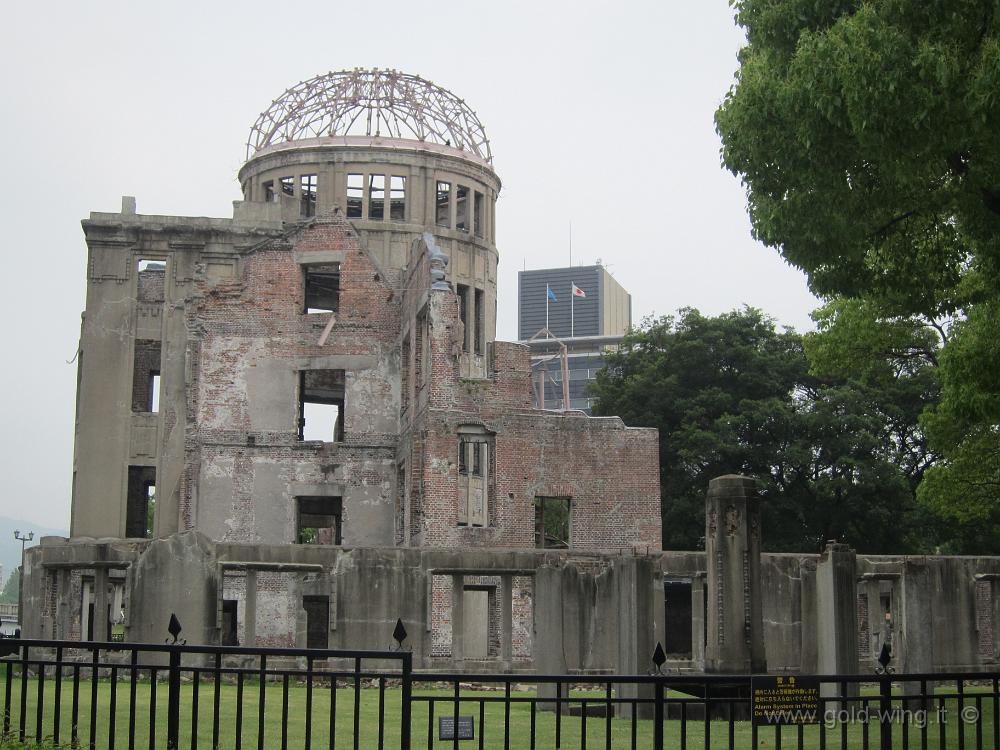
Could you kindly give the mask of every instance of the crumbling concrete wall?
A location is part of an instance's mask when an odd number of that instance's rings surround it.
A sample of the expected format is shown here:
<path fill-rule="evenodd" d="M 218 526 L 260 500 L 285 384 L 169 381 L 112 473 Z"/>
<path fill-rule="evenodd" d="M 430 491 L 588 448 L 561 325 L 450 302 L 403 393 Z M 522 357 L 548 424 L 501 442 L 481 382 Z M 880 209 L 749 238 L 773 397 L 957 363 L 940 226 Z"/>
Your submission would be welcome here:
<path fill-rule="evenodd" d="M 271 544 L 296 542 L 296 496 L 342 496 L 343 542 L 349 545 L 390 545 L 394 542 L 395 452 L 398 431 L 399 373 L 398 351 L 399 307 L 392 280 L 366 256 L 348 223 L 329 215 L 285 239 L 260 246 L 243 257 L 240 278 L 221 283 L 201 282 L 188 316 L 193 342 L 192 423 L 187 448 L 193 470 L 185 485 L 184 517 L 187 525 L 221 541 Z M 299 440 L 299 372 L 316 369 L 345 371 L 344 437 L 341 441 L 320 442 Z M 305 267 L 313 262 L 340 264 L 340 308 L 336 313 L 303 314 Z M 331 319 L 335 319 L 321 345 L 320 340 Z"/>

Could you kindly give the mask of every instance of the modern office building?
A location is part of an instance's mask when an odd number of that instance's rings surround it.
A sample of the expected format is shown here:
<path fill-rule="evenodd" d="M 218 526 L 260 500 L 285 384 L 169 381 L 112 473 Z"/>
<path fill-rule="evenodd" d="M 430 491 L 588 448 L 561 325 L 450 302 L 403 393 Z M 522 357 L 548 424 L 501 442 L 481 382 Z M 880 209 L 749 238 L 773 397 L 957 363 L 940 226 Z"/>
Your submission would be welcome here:
<path fill-rule="evenodd" d="M 603 353 L 618 346 L 631 324 L 631 296 L 601 264 L 525 271 L 519 272 L 518 315 L 520 340 L 530 346 L 536 407 L 561 409 L 564 403 L 562 344 L 567 348 L 566 371 L 569 382 L 569 408 L 590 414 L 592 401 L 587 389 L 604 365 Z"/>

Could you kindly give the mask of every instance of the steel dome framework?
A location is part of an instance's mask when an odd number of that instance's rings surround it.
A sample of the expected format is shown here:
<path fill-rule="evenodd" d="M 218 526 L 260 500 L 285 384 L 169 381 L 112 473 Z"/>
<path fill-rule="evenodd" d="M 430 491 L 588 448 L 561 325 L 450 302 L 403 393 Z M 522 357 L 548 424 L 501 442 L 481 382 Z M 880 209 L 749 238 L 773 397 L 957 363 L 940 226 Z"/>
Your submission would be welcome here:
<path fill-rule="evenodd" d="M 259 116 L 251 130 L 247 145 L 247 159 L 266 147 L 303 139 L 336 136 L 363 136 L 413 139 L 452 147 L 469 152 L 488 163 L 492 163 L 492 154 L 485 130 L 474 111 L 463 101 L 447 90 L 420 77 L 393 70 L 356 69 L 349 71 L 331 72 L 302 82 L 290 88 Z"/>

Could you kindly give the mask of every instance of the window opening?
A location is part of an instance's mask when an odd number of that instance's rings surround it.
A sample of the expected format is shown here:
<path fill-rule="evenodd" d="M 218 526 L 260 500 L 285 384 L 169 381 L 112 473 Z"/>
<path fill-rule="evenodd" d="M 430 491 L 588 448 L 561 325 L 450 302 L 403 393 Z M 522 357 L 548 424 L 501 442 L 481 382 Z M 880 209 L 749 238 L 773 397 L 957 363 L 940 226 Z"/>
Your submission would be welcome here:
<path fill-rule="evenodd" d="M 273 180 L 263 182 L 264 198 L 264 202 L 274 202 L 275 198 L 274 184 Z"/>
<path fill-rule="evenodd" d="M 474 342 L 474 350 L 476 354 L 482 355 L 485 347 L 485 336 L 484 338 L 485 326 L 484 318 L 485 312 L 485 295 L 484 290 L 479 289 L 475 289 L 474 296 L 474 315 L 475 319 Z"/>
<path fill-rule="evenodd" d="M 166 263 L 161 260 L 139 259 L 137 263 L 137 287 L 136 296 L 138 301 L 150 303 L 160 303 L 164 302 Z"/>
<path fill-rule="evenodd" d="M 535 512 L 535 547 L 540 548 L 568 548 L 570 544 L 570 499 L 563 497 L 536 497 L 534 502 Z"/>
<path fill-rule="evenodd" d="M 288 196 L 294 196 L 294 176 L 280 177 L 280 185 L 282 194 Z"/>
<path fill-rule="evenodd" d="M 456 228 L 461 231 L 469 232 L 469 207 L 468 202 L 469 192 L 469 188 L 458 184 L 456 192 Z"/>
<path fill-rule="evenodd" d="M 142 413 L 153 413 L 158 412 L 159 400 L 159 387 L 161 360 L 161 341 L 139 339 L 135 341 L 134 350 L 132 399 L 132 411 Z"/>
<path fill-rule="evenodd" d="M 483 220 L 484 216 L 484 195 L 477 191 L 474 194 L 474 202 L 473 221 L 474 233 L 476 237 L 482 238 L 484 234 Z"/>
<path fill-rule="evenodd" d="M 401 410 L 405 412 L 409 405 L 410 395 L 411 349 L 411 340 L 409 334 L 403 339 L 400 369 L 401 371 Z"/>
<path fill-rule="evenodd" d="M 345 399 L 345 370 L 300 370 L 299 406 L 299 440 L 331 442 L 342 442 L 344 437 Z"/>
<path fill-rule="evenodd" d="M 459 476 L 458 516 L 457 521 L 459 525 L 480 526 L 488 526 L 488 504 L 490 441 L 485 433 L 460 435 L 459 442 L 458 468 Z"/>
<path fill-rule="evenodd" d="M 369 191 L 368 218 L 374 220 L 384 220 L 385 191 L 385 176 L 381 174 L 373 174 L 369 176 Z"/>
<path fill-rule="evenodd" d="M 666 653 L 681 655 L 690 658 L 692 654 L 692 620 L 693 616 L 692 601 L 692 583 L 683 581 L 664 581 L 665 637 L 664 646 Z"/>
<path fill-rule="evenodd" d="M 450 208 L 451 186 L 450 182 L 437 181 L 435 222 L 437 226 L 450 227 Z"/>
<path fill-rule="evenodd" d="M 153 531 L 153 525 L 155 514 L 156 470 L 154 466 L 128 466 L 128 481 L 126 503 L 126 530 L 125 537 L 130 538 L 151 538 Z"/>
<path fill-rule="evenodd" d="M 297 505 L 296 544 L 337 545 L 342 544 L 342 497 L 309 496 L 296 498 Z"/>
<path fill-rule="evenodd" d="M 337 312 L 339 305 L 340 279 L 340 267 L 338 263 L 328 265 L 310 265 L 304 266 L 305 282 L 304 281 L 305 291 L 304 310 L 306 314 Z"/>
<path fill-rule="evenodd" d="M 222 603 L 221 639 L 223 646 L 238 646 L 238 602 L 234 599 L 225 599 Z"/>
<path fill-rule="evenodd" d="M 329 596 L 303 596 L 303 608 L 306 613 L 306 649 L 328 649 L 329 615 Z"/>
<path fill-rule="evenodd" d="M 363 215 L 362 210 L 363 204 L 364 182 L 364 176 L 361 174 L 347 174 L 347 218 L 361 218 Z"/>
<path fill-rule="evenodd" d="M 459 300 L 459 316 L 462 323 L 464 332 L 463 336 L 462 347 L 462 351 L 469 351 L 469 344 L 470 336 L 468 312 L 468 301 L 469 287 L 464 285 L 457 285 L 456 287 Z"/>
<path fill-rule="evenodd" d="M 317 175 L 314 174 L 300 175 L 300 215 L 303 217 L 310 217 L 314 216 L 316 212 L 317 196 Z"/>
<path fill-rule="evenodd" d="M 390 179 L 390 219 L 396 221 L 405 221 L 406 191 L 406 177 L 393 175 Z"/>

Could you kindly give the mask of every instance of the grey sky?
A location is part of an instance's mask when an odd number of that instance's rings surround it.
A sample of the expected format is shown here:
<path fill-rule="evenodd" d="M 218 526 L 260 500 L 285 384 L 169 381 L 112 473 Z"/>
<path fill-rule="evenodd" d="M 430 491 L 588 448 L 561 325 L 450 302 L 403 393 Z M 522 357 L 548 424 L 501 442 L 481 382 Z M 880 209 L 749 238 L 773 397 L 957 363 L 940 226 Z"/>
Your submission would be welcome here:
<path fill-rule="evenodd" d="M 408 2 L 86 2 L 51 3 L 14 3 L 5 8 L 0 38 L 4 180 L 0 184 L 6 244 L 1 298 L 7 353 L 0 383 L 3 417 L 0 514 L 68 528 L 76 367 L 72 364 L 84 302 L 86 251 L 79 223 L 91 210 L 118 211 L 122 194 L 136 195 L 140 213 L 230 216 L 248 130 L 258 114 L 287 87 L 318 73 L 353 67 L 392 67 L 421 75 L 465 98 L 485 123 L 503 187 L 497 209 L 497 243 L 501 254 L 499 338 L 516 337 L 516 271 L 568 264 L 570 220 L 575 264 L 601 259 L 632 296 L 636 318 L 692 305 L 712 314 L 748 303 L 801 330 L 809 326 L 808 311 L 816 305 L 800 275 L 750 238 L 743 190 L 721 167 L 712 115 L 731 82 L 742 37 L 724 0 L 593 2 L 416 3 Z"/>

